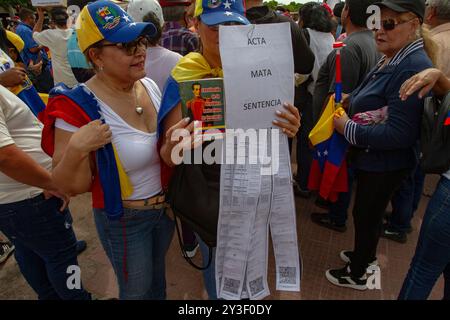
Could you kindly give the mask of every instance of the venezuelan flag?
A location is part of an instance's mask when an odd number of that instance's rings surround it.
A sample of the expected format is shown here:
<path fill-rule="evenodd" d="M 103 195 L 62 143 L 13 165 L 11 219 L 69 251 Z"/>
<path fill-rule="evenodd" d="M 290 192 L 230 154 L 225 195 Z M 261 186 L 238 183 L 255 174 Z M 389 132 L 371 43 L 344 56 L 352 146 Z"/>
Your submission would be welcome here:
<path fill-rule="evenodd" d="M 46 106 L 46 104 L 42 96 L 38 93 L 28 77 L 27 76 L 25 80 L 22 84 L 12 88 L 9 90 L 20 98 L 30 109 L 37 118 L 38 114 L 44 110 Z"/>
<path fill-rule="evenodd" d="M 444 126 L 450 126 L 450 111 L 449 111 L 446 119 L 444 123 Z"/>
<path fill-rule="evenodd" d="M 99 119 L 104 120 L 98 103 L 91 92 L 84 88 L 86 86 L 78 85 L 71 89 L 61 83 L 52 89 L 50 93 L 49 102 L 44 111 L 39 114 L 39 119 L 44 125 L 41 144 L 42 148 L 48 155 L 53 156 L 54 151 L 55 123 L 56 119 L 59 118 L 76 127 L 80 127 L 94 120 Z M 95 158 L 97 165 L 98 175 L 93 181 L 92 185 L 93 189 L 100 188 L 100 192 L 93 193 L 93 205 L 97 208 L 104 208 L 109 219 L 121 219 L 123 212 L 122 199 L 127 199 L 133 192 L 133 186 L 123 167 L 113 144 L 109 143 L 95 152 Z"/>
<path fill-rule="evenodd" d="M 337 200 L 338 193 L 348 191 L 348 183 L 347 168 L 345 158 L 346 152 L 348 147 L 348 143 L 344 136 L 334 131 L 334 123 L 333 121 L 336 111 L 338 114 L 343 112 L 342 108 L 335 109 L 334 99 L 331 97 L 323 113 L 316 126 L 314 127 L 309 136 L 311 142 L 314 147 L 313 159 L 310 172 L 308 184 L 309 190 L 318 190 L 321 197 L 333 202 Z"/>

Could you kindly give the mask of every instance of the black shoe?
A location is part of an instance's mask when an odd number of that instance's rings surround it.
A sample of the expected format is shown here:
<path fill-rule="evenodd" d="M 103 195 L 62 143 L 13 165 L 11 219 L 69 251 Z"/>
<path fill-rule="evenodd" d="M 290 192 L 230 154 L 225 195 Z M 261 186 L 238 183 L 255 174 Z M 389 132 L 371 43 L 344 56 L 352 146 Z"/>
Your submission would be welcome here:
<path fill-rule="evenodd" d="M 391 230 L 385 225 L 382 230 L 381 236 L 388 239 L 395 241 L 402 244 L 407 242 L 407 237 L 406 232 L 399 232 Z"/>
<path fill-rule="evenodd" d="M 363 291 L 367 289 L 367 278 L 365 274 L 360 278 L 357 278 L 351 275 L 350 269 L 349 265 L 348 265 L 341 269 L 330 269 L 326 271 L 326 277 L 328 281 L 337 286 L 350 288 Z"/>
<path fill-rule="evenodd" d="M 308 199 L 311 197 L 311 193 L 310 191 L 306 189 L 302 189 L 297 182 L 294 182 L 293 186 L 294 190 L 294 194 L 302 198 Z"/>
<path fill-rule="evenodd" d="M 77 255 L 81 254 L 82 252 L 86 250 L 87 246 L 87 245 L 86 241 L 82 240 L 78 240 L 76 245 L 77 245 L 76 247 Z"/>
<path fill-rule="evenodd" d="M 324 209 L 328 210 L 330 208 L 331 204 L 332 203 L 319 196 L 317 196 L 315 203 L 316 206 L 321 208 Z"/>
<path fill-rule="evenodd" d="M 345 250 L 340 252 L 340 257 L 344 262 L 349 263 L 351 262 L 353 254 L 353 252 L 349 250 Z M 378 266 L 378 262 L 377 258 L 375 258 L 371 261 L 370 260 L 369 265 L 376 266 Z"/>
<path fill-rule="evenodd" d="M 6 261 L 11 254 L 12 254 L 15 249 L 15 246 L 10 242 L 0 242 L 0 264 Z"/>
<path fill-rule="evenodd" d="M 347 228 L 345 224 L 343 225 L 339 225 L 335 223 L 330 219 L 328 214 L 324 213 L 312 213 L 311 216 L 311 220 L 315 223 L 321 226 L 340 232 L 345 232 Z"/>

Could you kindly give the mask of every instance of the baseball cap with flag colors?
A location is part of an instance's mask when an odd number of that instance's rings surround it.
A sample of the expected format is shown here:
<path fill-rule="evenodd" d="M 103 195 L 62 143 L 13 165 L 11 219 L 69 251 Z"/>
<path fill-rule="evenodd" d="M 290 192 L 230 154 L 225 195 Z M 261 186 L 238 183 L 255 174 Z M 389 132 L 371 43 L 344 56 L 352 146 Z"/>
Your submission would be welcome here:
<path fill-rule="evenodd" d="M 244 5 L 243 0 L 196 0 L 196 3 L 194 17 L 200 17 L 203 24 L 210 25 L 215 25 L 224 23 L 229 22 L 235 22 L 241 24 L 251 24 L 246 17 L 245 19 L 245 9 Z"/>
<path fill-rule="evenodd" d="M 80 50 L 83 52 L 92 45 L 102 40 L 106 40 L 113 43 L 127 43 L 133 41 L 143 35 L 153 36 L 156 32 L 156 28 L 152 23 L 134 22 L 130 16 L 118 5 L 110 1 L 96 1 L 85 6 L 78 16 L 76 29 Z"/>

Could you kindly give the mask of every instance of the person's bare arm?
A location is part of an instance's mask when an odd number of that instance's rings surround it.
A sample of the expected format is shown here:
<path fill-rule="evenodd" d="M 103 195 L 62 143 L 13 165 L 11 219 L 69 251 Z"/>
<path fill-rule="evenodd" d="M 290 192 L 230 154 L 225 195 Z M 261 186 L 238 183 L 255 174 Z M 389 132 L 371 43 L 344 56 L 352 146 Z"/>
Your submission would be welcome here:
<path fill-rule="evenodd" d="M 108 126 L 103 124 L 98 119 L 79 129 L 76 133 L 72 133 L 56 128 L 55 131 L 55 150 L 53 158 L 53 169 L 52 174 L 55 185 L 69 195 L 75 195 L 84 193 L 90 191 L 93 175 L 94 166 L 90 156 L 92 152 L 103 146 L 111 141 L 111 132 Z"/>
<path fill-rule="evenodd" d="M 63 211 L 67 206 L 69 202 L 69 197 L 67 197 L 65 193 L 58 189 L 52 178 L 50 173 L 27 154 L 16 146 L 15 144 L 11 144 L 0 149 L 0 171 L 12 179 L 21 183 L 43 189 L 46 200 L 47 199 L 53 196 L 60 198 L 63 202 L 59 211 Z"/>
<path fill-rule="evenodd" d="M 46 169 L 41 166 L 26 153 L 20 149 L 14 144 L 10 144 L 10 145 L 0 148 L 0 171 L 12 179 L 24 184 L 48 190 L 56 190 L 51 178 L 51 174 Z"/>
<path fill-rule="evenodd" d="M 450 79 L 445 76 L 439 69 L 431 68 L 423 71 L 415 75 L 403 83 L 400 89 L 400 98 L 404 101 L 413 94 L 417 91 L 419 91 L 418 94 L 419 98 L 422 98 L 432 90 L 437 96 L 443 96 L 447 94 L 450 90 Z"/>
<path fill-rule="evenodd" d="M 37 8 L 38 19 L 37 20 L 35 25 L 33 29 L 33 32 L 41 32 L 43 27 L 44 17 L 44 12 L 45 12 L 43 8 Z"/>

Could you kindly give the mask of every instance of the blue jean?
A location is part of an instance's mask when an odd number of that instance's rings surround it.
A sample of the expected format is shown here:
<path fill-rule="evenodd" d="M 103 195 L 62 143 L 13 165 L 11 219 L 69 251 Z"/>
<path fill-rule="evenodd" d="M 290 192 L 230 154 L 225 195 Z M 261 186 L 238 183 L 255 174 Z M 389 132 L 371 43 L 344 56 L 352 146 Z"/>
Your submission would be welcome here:
<path fill-rule="evenodd" d="M 444 272 L 445 285 L 444 286 L 444 299 L 450 300 L 450 180 L 444 177 L 442 177 L 429 203 L 423 220 L 415 253 L 409 270 L 399 295 L 399 300 L 426 300 L 439 277 Z"/>
<path fill-rule="evenodd" d="M 212 250 L 211 263 L 207 269 L 203 270 L 202 274 L 203 274 L 204 285 L 207 292 L 210 300 L 217 300 L 216 282 L 215 275 L 215 260 L 216 246 Z M 204 267 L 208 263 L 209 257 L 209 247 L 196 233 L 196 237 L 198 241 L 202 257 L 202 262 Z"/>
<path fill-rule="evenodd" d="M 140 210 L 124 208 L 124 214 L 120 220 L 109 220 L 103 210 L 94 208 L 94 217 L 100 240 L 116 274 L 119 288 L 119 298 L 123 300 L 131 300 L 148 299 L 161 300 L 166 298 L 165 261 L 165 257 L 173 235 L 174 223 L 165 213 L 165 209 L 153 210 Z"/>
<path fill-rule="evenodd" d="M 15 246 L 15 258 L 23 275 L 29 284 L 37 294 L 39 300 L 91 300 L 90 294 L 82 288 L 69 289 L 67 285 L 71 273 L 67 273 L 69 266 L 77 266 L 76 238 L 72 228 L 72 218 L 68 209 L 60 213 L 61 200 L 55 197 L 45 200 L 42 194 L 33 198 L 13 203 L 0 205 L 0 228 Z"/>
<path fill-rule="evenodd" d="M 329 213 L 328 214 L 331 221 L 338 225 L 345 225 L 347 220 L 348 214 L 347 212 L 350 205 L 352 193 L 352 189 L 354 177 L 354 173 L 352 169 L 348 166 L 348 192 L 343 193 L 339 193 L 338 200 L 330 205 Z"/>
<path fill-rule="evenodd" d="M 423 189 L 425 176 L 418 164 L 415 170 L 403 181 L 401 187 L 396 192 L 391 200 L 392 208 L 392 214 L 388 222 L 388 229 L 398 232 L 405 232 L 411 227 L 411 223 L 414 213 L 417 209 L 420 201 Z"/>

